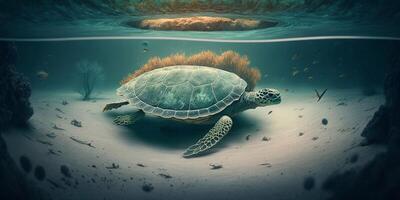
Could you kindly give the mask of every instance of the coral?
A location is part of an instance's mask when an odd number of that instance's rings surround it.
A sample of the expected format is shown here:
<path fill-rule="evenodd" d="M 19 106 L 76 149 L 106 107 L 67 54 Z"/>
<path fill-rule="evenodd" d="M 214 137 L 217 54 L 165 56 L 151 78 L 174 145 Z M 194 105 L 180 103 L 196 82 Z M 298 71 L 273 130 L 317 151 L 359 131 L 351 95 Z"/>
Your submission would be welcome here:
<path fill-rule="evenodd" d="M 82 96 L 83 100 L 87 100 L 91 98 L 92 93 L 99 80 L 103 79 L 103 68 L 96 62 L 91 62 L 86 60 L 82 60 L 76 64 L 77 68 L 80 78 L 80 92 Z"/>
<path fill-rule="evenodd" d="M 21 74 L 15 71 L 15 64 L 17 59 L 17 55 L 16 50 L 10 43 L 1 42 L 0 45 L 0 110 L 0 129 L 5 128 L 10 125 L 20 125 L 25 123 L 33 114 L 33 110 L 30 104 L 29 99 L 31 92 L 30 84 L 25 77 Z"/>
<path fill-rule="evenodd" d="M 269 27 L 274 26 L 278 23 L 270 21 L 262 21 L 258 20 L 250 19 L 239 18 L 235 19 L 224 17 L 198 16 L 192 17 L 168 18 L 145 19 L 138 21 L 131 21 L 127 22 L 127 25 L 143 29 L 162 30 L 194 31 L 230 31 L 249 30 Z"/>
<path fill-rule="evenodd" d="M 250 62 L 246 56 L 242 56 L 238 53 L 233 51 L 226 51 L 219 55 L 211 51 L 202 51 L 202 52 L 189 56 L 182 53 L 173 54 L 169 56 L 163 58 L 157 57 L 153 57 L 149 59 L 147 63 L 123 80 L 120 82 L 123 84 L 128 82 L 134 78 L 142 74 L 151 70 L 168 66 L 179 65 L 195 65 L 212 67 L 221 69 L 232 72 L 238 75 L 245 80 L 248 84 L 246 90 L 250 91 L 254 89 L 257 82 L 260 78 L 260 71 L 256 68 L 250 67 Z"/>

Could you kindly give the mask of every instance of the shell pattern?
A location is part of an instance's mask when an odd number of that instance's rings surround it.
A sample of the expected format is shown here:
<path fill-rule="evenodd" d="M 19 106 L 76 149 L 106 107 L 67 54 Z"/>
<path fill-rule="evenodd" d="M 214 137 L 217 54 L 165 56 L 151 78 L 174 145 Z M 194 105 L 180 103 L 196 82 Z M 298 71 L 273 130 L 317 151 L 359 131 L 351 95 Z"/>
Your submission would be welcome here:
<path fill-rule="evenodd" d="M 237 100 L 244 93 L 247 83 L 236 74 L 219 69 L 204 66 L 178 65 L 156 69 L 145 73 L 123 85 L 117 91 L 118 95 L 126 97 L 131 104 L 147 113 L 166 118 L 189 119 L 195 119 L 201 117 L 206 117 L 218 113 Z"/>

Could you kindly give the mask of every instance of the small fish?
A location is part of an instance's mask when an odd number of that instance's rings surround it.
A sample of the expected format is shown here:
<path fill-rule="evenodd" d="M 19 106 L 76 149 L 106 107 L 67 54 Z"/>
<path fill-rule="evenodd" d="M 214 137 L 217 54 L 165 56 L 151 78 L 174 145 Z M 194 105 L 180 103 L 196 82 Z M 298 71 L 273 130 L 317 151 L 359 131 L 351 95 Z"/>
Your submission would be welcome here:
<path fill-rule="evenodd" d="M 319 102 L 322 98 L 326 92 L 327 90 L 326 88 L 321 94 L 315 89 L 316 94 L 318 98 L 317 102 Z"/>
<path fill-rule="evenodd" d="M 346 77 L 345 76 L 345 74 L 341 74 L 337 77 L 342 78 Z"/>
<path fill-rule="evenodd" d="M 46 71 L 40 70 L 41 71 L 36 72 L 36 76 L 40 79 L 42 80 L 46 80 L 47 79 L 49 75 Z"/>
<path fill-rule="evenodd" d="M 315 60 L 311 63 L 314 65 L 319 63 L 319 61 Z"/>
<path fill-rule="evenodd" d="M 149 51 L 149 49 L 145 48 L 143 50 L 144 54 L 145 53 Z"/>
<path fill-rule="evenodd" d="M 142 44 L 145 48 L 146 47 L 148 46 L 148 42 L 147 41 L 143 41 Z"/>
<path fill-rule="evenodd" d="M 301 72 L 298 70 L 296 70 L 292 72 L 292 76 L 294 77 L 295 76 L 299 73 Z"/>
<path fill-rule="evenodd" d="M 268 114 L 269 115 L 274 111 L 269 111 Z"/>
<path fill-rule="evenodd" d="M 306 72 L 310 69 L 307 67 L 306 67 L 302 70 L 305 72 Z"/>
<path fill-rule="evenodd" d="M 314 78 L 311 76 L 309 76 L 308 79 L 311 80 Z"/>

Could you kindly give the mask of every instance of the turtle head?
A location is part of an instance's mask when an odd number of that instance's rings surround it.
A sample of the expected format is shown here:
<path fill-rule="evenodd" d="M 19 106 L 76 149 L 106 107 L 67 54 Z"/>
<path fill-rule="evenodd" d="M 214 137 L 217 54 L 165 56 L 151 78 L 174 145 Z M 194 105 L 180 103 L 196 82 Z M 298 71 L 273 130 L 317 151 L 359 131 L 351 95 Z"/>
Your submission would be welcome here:
<path fill-rule="evenodd" d="M 255 103 L 259 106 L 264 106 L 278 104 L 281 102 L 280 92 L 277 90 L 275 89 L 266 88 L 259 90 L 254 93 L 254 103 Z"/>

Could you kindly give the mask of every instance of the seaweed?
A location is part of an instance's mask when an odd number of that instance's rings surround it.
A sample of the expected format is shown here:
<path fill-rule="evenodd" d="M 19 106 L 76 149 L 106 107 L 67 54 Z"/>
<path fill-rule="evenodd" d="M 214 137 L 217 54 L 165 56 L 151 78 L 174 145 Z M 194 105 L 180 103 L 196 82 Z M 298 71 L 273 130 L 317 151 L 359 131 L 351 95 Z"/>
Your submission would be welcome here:
<path fill-rule="evenodd" d="M 260 80 L 261 75 L 258 69 L 250 66 L 250 62 L 247 56 L 242 56 L 238 53 L 232 50 L 223 52 L 219 55 L 211 51 L 203 51 L 193 55 L 187 56 L 183 53 L 173 54 L 163 58 L 157 57 L 153 57 L 148 60 L 146 64 L 145 64 L 137 70 L 121 81 L 121 85 L 122 84 L 126 83 L 144 73 L 155 69 L 169 66 L 178 65 L 195 65 L 212 67 L 221 69 L 232 72 L 236 74 L 245 80 L 248 84 L 246 90 L 249 91 L 253 90 L 258 80 Z"/>
<path fill-rule="evenodd" d="M 89 100 L 95 87 L 98 83 L 99 80 L 103 79 L 104 75 L 103 74 L 103 69 L 101 65 L 99 63 L 85 60 L 81 60 L 83 61 L 79 61 L 76 65 L 77 70 L 80 77 L 80 86 L 79 84 L 80 89 L 79 92 L 82 96 L 83 100 Z"/>

